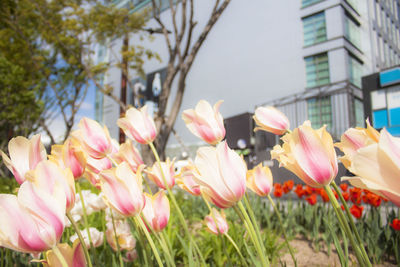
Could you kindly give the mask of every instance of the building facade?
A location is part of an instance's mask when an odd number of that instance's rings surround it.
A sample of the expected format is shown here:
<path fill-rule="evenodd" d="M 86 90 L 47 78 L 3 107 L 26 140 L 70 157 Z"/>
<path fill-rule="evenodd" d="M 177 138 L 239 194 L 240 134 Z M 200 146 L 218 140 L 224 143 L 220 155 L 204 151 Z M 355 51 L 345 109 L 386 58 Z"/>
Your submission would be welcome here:
<path fill-rule="evenodd" d="M 349 127 L 364 125 L 363 98 L 361 87 L 361 77 L 400 63 L 399 26 L 400 0 L 292 0 L 270 1 L 263 0 L 241 1 L 233 0 L 215 26 L 201 49 L 187 78 L 187 88 L 183 101 L 182 110 L 194 107 L 200 99 L 205 99 L 212 103 L 225 99 L 220 111 L 226 117 L 231 117 L 242 113 L 253 112 L 255 107 L 263 105 L 273 105 L 288 115 L 293 128 L 305 121 L 309 119 L 315 128 L 326 124 L 336 140 Z M 153 41 L 144 41 L 143 45 L 158 53 L 163 61 L 150 61 L 145 63 L 146 80 L 133 74 L 132 81 L 137 87 L 129 90 L 143 91 L 142 104 L 147 102 L 156 109 L 153 89 L 158 84 L 157 79 L 162 79 L 162 74 L 167 62 L 167 49 L 162 36 L 155 36 Z M 113 137 L 118 136 L 118 129 L 115 123 L 119 116 L 119 109 L 116 103 L 107 96 L 98 101 L 99 119 L 109 127 Z M 213 0 L 195 1 L 195 19 L 198 23 L 196 35 L 207 20 Z M 175 129 L 186 144 L 202 144 L 186 130 L 183 122 L 178 118 Z M 115 88 L 120 88 L 121 71 L 113 68 L 104 78 L 104 83 L 109 83 Z M 167 28 L 173 27 L 169 20 L 170 12 L 167 3 L 161 17 L 165 21 Z M 132 0 L 138 10 L 150 4 L 149 0 Z M 121 47 L 122 40 L 114 40 L 110 46 L 117 50 Z M 105 60 L 119 60 L 105 50 Z M 178 146 L 176 140 L 171 136 L 169 143 L 170 148 Z M 132 1 L 126 1 L 113 1 L 120 7 Z M 149 20 L 149 28 L 156 25 L 155 21 Z M 255 140 L 256 145 L 270 143 Z M 128 91 L 128 102 L 134 104 L 136 100 L 130 99 Z M 265 151 L 267 147 L 260 145 L 257 149 Z M 133 37 L 132 42 L 139 41 Z M 120 96 L 118 90 L 114 94 Z"/>

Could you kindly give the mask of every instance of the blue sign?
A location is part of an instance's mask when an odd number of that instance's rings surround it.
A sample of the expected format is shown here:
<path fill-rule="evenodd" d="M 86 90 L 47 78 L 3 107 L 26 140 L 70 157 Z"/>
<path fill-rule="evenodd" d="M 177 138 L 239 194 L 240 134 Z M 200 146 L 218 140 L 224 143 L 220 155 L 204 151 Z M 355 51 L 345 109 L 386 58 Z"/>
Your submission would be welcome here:
<path fill-rule="evenodd" d="M 396 67 L 398 68 L 391 69 L 386 71 L 384 71 L 379 74 L 380 78 L 380 84 L 382 87 L 385 86 L 397 83 L 400 83 L 400 67 Z"/>

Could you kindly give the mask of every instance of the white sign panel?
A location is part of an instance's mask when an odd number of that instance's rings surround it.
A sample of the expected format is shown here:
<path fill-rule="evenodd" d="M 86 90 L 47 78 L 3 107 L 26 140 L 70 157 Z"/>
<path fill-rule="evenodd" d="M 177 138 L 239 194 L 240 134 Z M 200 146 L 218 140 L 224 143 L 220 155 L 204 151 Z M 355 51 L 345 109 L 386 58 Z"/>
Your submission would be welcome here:
<path fill-rule="evenodd" d="M 400 107 L 400 87 L 395 88 L 387 90 L 387 95 L 388 109 L 391 109 Z"/>
<path fill-rule="evenodd" d="M 384 90 L 380 90 L 376 91 L 371 91 L 372 110 L 382 109 L 386 108 L 386 91 Z"/>

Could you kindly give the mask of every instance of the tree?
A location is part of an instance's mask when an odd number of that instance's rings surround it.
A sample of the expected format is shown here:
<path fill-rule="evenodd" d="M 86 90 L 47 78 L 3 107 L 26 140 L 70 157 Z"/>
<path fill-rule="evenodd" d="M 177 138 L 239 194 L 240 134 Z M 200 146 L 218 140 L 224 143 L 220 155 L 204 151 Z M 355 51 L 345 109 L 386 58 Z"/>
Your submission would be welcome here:
<path fill-rule="evenodd" d="M 49 126 L 56 119 L 61 119 L 65 127 L 61 142 L 67 138 L 76 120 L 76 116 L 90 86 L 97 85 L 106 94 L 118 100 L 107 86 L 101 86 L 97 81 L 97 75 L 105 73 L 112 63 L 102 63 L 96 64 L 92 58 L 95 51 L 94 43 L 104 42 L 110 38 L 118 38 L 129 33 L 134 33 L 141 29 L 145 22 L 145 14 L 141 13 L 131 14 L 127 8 L 117 9 L 108 2 L 93 0 L 55 0 L 51 1 L 41 0 L 5 0 L 0 13 L 0 51 L 6 61 L 20 71 L 18 75 L 24 75 L 26 88 L 30 90 L 36 98 L 32 103 L 42 103 L 40 117 L 30 117 L 33 126 L 32 131 L 41 129 L 45 131 L 53 144 L 57 141 Z M 124 58 L 129 59 L 131 64 L 140 74 L 144 56 L 151 57 L 152 53 L 146 49 L 131 46 L 125 49 Z"/>
<path fill-rule="evenodd" d="M 167 73 L 159 100 L 159 109 L 155 119 L 158 133 L 155 141 L 155 145 L 159 154 L 165 157 L 165 150 L 169 136 L 173 130 L 174 125 L 181 106 L 186 87 L 186 78 L 192 66 L 199 51 L 211 30 L 218 20 L 229 4 L 231 0 L 223 0 L 225 1 L 216 0 L 213 8 L 210 13 L 208 20 L 197 39 L 193 42 L 193 31 L 197 24 L 194 20 L 194 8 L 193 4 L 194 0 L 183 0 L 175 6 L 173 0 L 169 0 L 171 11 L 171 17 L 173 26 L 172 33 L 172 37 L 170 37 L 169 32 L 160 16 L 161 8 L 159 1 L 152 0 L 152 11 L 153 17 L 161 28 L 166 44 L 168 48 L 169 58 L 167 65 Z M 172 84 L 177 79 L 177 92 L 174 99 L 170 99 L 172 88 Z M 169 114 L 165 113 L 169 101 L 174 103 Z M 177 22 L 177 16 L 182 18 L 179 26 Z"/>

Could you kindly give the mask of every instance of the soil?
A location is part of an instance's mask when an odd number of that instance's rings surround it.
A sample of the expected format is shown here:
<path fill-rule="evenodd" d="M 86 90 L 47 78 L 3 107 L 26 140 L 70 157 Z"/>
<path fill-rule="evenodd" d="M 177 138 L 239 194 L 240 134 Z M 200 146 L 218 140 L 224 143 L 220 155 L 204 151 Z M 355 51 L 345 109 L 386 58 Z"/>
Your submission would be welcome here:
<path fill-rule="evenodd" d="M 329 257 L 326 248 L 322 248 L 317 252 L 313 247 L 311 242 L 303 239 L 295 239 L 290 242 L 295 251 L 295 256 L 297 263 L 298 267 L 308 267 L 312 266 L 319 267 L 334 267 L 336 266 L 341 267 L 340 262 L 335 250 L 333 246 Z M 294 266 L 291 256 L 288 251 L 281 259 L 287 266 Z M 358 266 L 357 261 L 354 255 L 350 255 L 350 262 L 349 266 Z M 396 265 L 391 263 L 385 262 L 386 263 L 374 265 L 374 267 L 395 267 Z M 282 266 L 280 263 L 275 266 Z"/>

